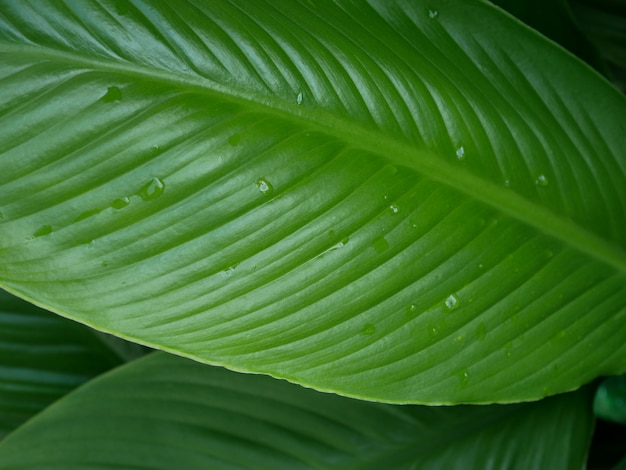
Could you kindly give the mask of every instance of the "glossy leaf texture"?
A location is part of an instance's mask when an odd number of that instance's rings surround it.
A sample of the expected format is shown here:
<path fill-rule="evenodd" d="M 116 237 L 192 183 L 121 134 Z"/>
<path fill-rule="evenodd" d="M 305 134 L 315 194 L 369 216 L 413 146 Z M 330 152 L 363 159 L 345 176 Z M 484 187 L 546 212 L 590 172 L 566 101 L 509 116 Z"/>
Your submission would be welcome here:
<path fill-rule="evenodd" d="M 71 318 L 140 343 L 237 370 L 266 373 L 315 388 L 366 399 L 402 403 L 475 403 L 529 400 L 576 388 L 598 376 L 626 372 L 626 161 L 624 157 L 625 98 L 586 65 L 490 4 L 478 1 L 283 1 L 176 2 L 176 7 L 148 2 L 2 2 L 0 21 L 0 213 L 0 280 L 9 290 Z"/>
<path fill-rule="evenodd" d="M 108 348 L 87 328 L 36 307 L 1 290 L 0 291 L 0 439 L 52 403 L 88 380 L 122 363 L 121 359 Z"/>
<path fill-rule="evenodd" d="M 155 353 L 96 379 L 51 407 L 0 444 L 0 462 L 10 469 L 93 469 L 97 468 L 186 469 L 380 469 L 448 468 L 515 469 L 540 468 L 567 469 L 583 467 L 593 421 L 589 389 L 532 403 L 483 407 L 464 406 L 450 407 L 402 406 L 364 402 L 317 392 L 260 375 L 240 374 L 163 353 Z"/>

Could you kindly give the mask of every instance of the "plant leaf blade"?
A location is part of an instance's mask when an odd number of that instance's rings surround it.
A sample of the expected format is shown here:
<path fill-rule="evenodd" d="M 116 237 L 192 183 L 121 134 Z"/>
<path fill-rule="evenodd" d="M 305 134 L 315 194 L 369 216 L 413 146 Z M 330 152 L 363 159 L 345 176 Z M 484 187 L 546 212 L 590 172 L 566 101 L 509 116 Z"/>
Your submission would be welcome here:
<path fill-rule="evenodd" d="M 436 9 L 400 2 L 373 2 L 361 7 L 329 2 L 314 10 L 303 1 L 243 8 L 235 2 L 211 6 L 182 3 L 177 10 L 136 2 L 121 11 L 114 4 L 77 3 L 68 10 L 49 3 L 37 11 L 8 3 L 2 25 L 2 173 L 1 276 L 3 285 L 60 313 L 137 342 L 240 370 L 260 372 L 347 395 L 393 402 L 455 403 L 528 400 L 575 388 L 598 376 L 626 370 L 624 218 L 626 177 L 622 140 L 626 111 L 625 99 L 584 65 L 482 2 L 441 2 Z M 467 17 L 490 24 L 490 31 L 468 27 Z M 504 39 L 494 47 L 490 32 Z"/>
<path fill-rule="evenodd" d="M 239 374 L 162 353 L 155 353 L 94 380 L 49 409 L 0 444 L 0 457 L 7 466 L 20 469 L 39 468 L 125 468 L 166 469 L 178 464 L 188 468 L 252 468 L 256 469 L 343 468 L 375 469 L 384 464 L 390 468 L 512 468 L 574 468 L 583 466 L 593 421 L 588 390 L 584 390 L 532 403 L 502 406 L 476 407 L 467 406 L 449 407 L 397 406 L 363 402 L 317 392 L 259 375 Z"/>

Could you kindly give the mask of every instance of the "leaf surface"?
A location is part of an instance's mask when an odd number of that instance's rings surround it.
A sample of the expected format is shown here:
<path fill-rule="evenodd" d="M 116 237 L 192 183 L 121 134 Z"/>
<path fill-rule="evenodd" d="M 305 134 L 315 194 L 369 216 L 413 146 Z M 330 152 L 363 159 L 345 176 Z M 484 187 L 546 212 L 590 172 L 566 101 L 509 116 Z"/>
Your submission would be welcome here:
<path fill-rule="evenodd" d="M 619 423 L 626 424 L 626 376 L 620 376 L 610 377 L 606 379 L 599 385 L 594 398 L 594 413 L 600 418 Z"/>
<path fill-rule="evenodd" d="M 448 403 L 528 400 L 575 388 L 597 376 L 626 372 L 626 162 L 624 158 L 625 98 L 587 66 L 486 2 L 452 0 L 427 3 L 403 1 L 283 1 L 275 2 L 177 2 L 175 7 L 147 2 L 2 2 L 0 25 L 0 280 L 7 289 L 71 318 L 134 341 L 238 370 L 266 373 L 320 389 L 368 399 L 395 402 Z"/>
<path fill-rule="evenodd" d="M 114 354 L 85 327 L 38 308 L 0 290 L 0 439 L 49 405 L 89 379 L 118 365 L 123 361 Z"/>
<path fill-rule="evenodd" d="M 51 407 L 0 444 L 0 461 L 8 468 L 17 470 L 46 468 L 52 470 L 115 468 L 152 470 L 178 468 L 193 469 L 358 469 L 479 468 L 487 470 L 541 468 L 561 469 L 582 468 L 592 429 L 591 397 L 587 390 L 549 398 L 540 402 L 511 405 L 439 407 L 403 406 L 369 403 L 317 392 L 259 375 L 239 374 L 163 353 L 155 353 L 96 379 Z"/>

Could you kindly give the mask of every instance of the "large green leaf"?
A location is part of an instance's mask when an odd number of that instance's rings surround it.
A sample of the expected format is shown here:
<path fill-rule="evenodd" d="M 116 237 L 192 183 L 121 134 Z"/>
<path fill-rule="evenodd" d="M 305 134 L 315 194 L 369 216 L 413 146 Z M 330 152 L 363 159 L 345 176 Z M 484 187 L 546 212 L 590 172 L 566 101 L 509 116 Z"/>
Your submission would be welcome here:
<path fill-rule="evenodd" d="M 83 470 L 111 468 L 138 469 L 296 469 L 468 469 L 516 469 L 543 468 L 568 470 L 583 467 L 593 422 L 589 389 L 532 403 L 512 405 L 441 407 L 399 406 L 369 403 L 317 392 L 259 375 L 239 374 L 162 353 L 155 353 L 94 380 L 51 407 L 12 435 L 0 447 L 1 468 Z"/>
<path fill-rule="evenodd" d="M 1 2 L 0 27 L 0 280 L 7 289 L 71 318 L 135 341 L 234 369 L 267 373 L 320 389 L 375 400 L 436 403 L 526 400 L 575 388 L 597 376 L 626 372 L 626 161 L 624 157 L 625 98 L 587 66 L 488 3 L 477 1 L 281 1 L 176 2 L 176 7 L 148 2 Z"/>
<path fill-rule="evenodd" d="M 93 332 L 82 326 L 40 309 L 0 290 L 0 439 L 53 402 L 88 380 L 113 367 L 123 362 L 95 336 Z"/>

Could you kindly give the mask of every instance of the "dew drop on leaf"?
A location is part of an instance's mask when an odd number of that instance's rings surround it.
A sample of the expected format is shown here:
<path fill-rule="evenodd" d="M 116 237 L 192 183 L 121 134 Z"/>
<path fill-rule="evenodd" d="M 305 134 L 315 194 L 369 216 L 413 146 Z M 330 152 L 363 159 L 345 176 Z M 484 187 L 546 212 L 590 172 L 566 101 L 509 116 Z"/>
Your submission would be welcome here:
<path fill-rule="evenodd" d="M 433 19 L 437 19 L 439 15 L 439 13 L 438 11 L 433 9 L 429 9 L 428 12 L 429 18 Z"/>
<path fill-rule="evenodd" d="M 234 134 L 228 139 L 228 143 L 232 146 L 236 146 L 240 143 L 241 139 L 241 134 L 237 133 L 235 134 Z"/>
<path fill-rule="evenodd" d="M 451 294 L 451 295 L 447 297 L 445 301 L 445 305 L 448 309 L 449 310 L 453 310 L 457 308 L 458 306 L 459 301 L 457 297 L 453 294 Z"/>
<path fill-rule="evenodd" d="M 44 225 L 41 227 L 33 233 L 33 237 L 37 238 L 40 237 L 50 235 L 53 231 L 52 226 L 48 225 Z"/>
<path fill-rule="evenodd" d="M 461 334 L 456 337 L 455 337 L 453 341 L 456 343 L 460 343 L 464 341 L 465 339 L 465 335 Z"/>
<path fill-rule="evenodd" d="M 115 10 L 118 15 L 123 16 L 129 13 L 130 11 L 130 7 L 129 9 L 130 3 L 126 0 L 117 0 L 114 4 L 114 6 Z"/>
<path fill-rule="evenodd" d="M 259 178 L 255 183 L 258 189 L 264 196 L 268 196 L 272 194 L 274 189 L 271 183 L 265 178 Z"/>
<path fill-rule="evenodd" d="M 301 105 L 303 101 L 303 94 L 304 93 L 300 92 L 297 94 L 296 101 L 298 105 Z"/>
<path fill-rule="evenodd" d="M 535 181 L 535 185 L 536 185 L 540 187 L 544 187 L 548 186 L 549 182 L 546 176 L 542 174 L 538 176 Z"/>
<path fill-rule="evenodd" d="M 74 222 L 78 222 L 82 220 L 84 220 L 92 216 L 99 214 L 102 211 L 99 209 L 91 209 L 93 210 L 86 211 L 80 214 L 74 221 Z"/>
<path fill-rule="evenodd" d="M 129 205 L 130 203 L 130 198 L 125 196 L 126 197 L 119 198 L 115 200 L 111 203 L 111 207 L 118 210 L 123 208 Z"/>
<path fill-rule="evenodd" d="M 372 245 L 376 252 L 380 254 L 389 249 L 389 244 L 385 238 L 383 237 L 379 237 L 381 238 L 376 239 Z"/>
<path fill-rule="evenodd" d="M 406 307 L 406 313 L 410 315 L 415 313 L 417 309 L 416 305 L 412 304 L 411 304 Z"/>
<path fill-rule="evenodd" d="M 230 266 L 226 269 L 223 272 L 223 273 L 226 277 L 230 277 L 234 274 L 235 270 L 238 265 L 238 263 Z"/>
<path fill-rule="evenodd" d="M 436 325 L 429 324 L 427 328 L 428 329 L 428 333 L 431 338 L 434 338 L 438 336 L 439 334 L 439 330 Z"/>
<path fill-rule="evenodd" d="M 112 87 L 108 87 L 107 91 L 100 99 L 101 102 L 108 103 L 120 101 L 122 98 L 122 93 L 119 87 L 115 86 L 110 86 Z"/>
<path fill-rule="evenodd" d="M 369 324 L 365 324 L 362 329 L 360 334 L 365 336 L 369 336 L 373 335 L 376 331 L 376 327 L 372 324 L 368 323 Z"/>
<path fill-rule="evenodd" d="M 389 208 L 393 214 L 397 214 L 399 211 L 399 207 L 396 205 L 391 204 Z"/>
<path fill-rule="evenodd" d="M 165 187 L 164 183 L 161 179 L 154 177 L 151 181 L 146 184 L 141 188 L 137 194 L 142 200 L 146 201 L 155 199 L 161 196 L 164 191 Z"/>
<path fill-rule="evenodd" d="M 460 146 L 460 147 L 456 149 L 456 156 L 458 160 L 463 160 L 465 157 L 465 151 L 463 146 Z"/>

